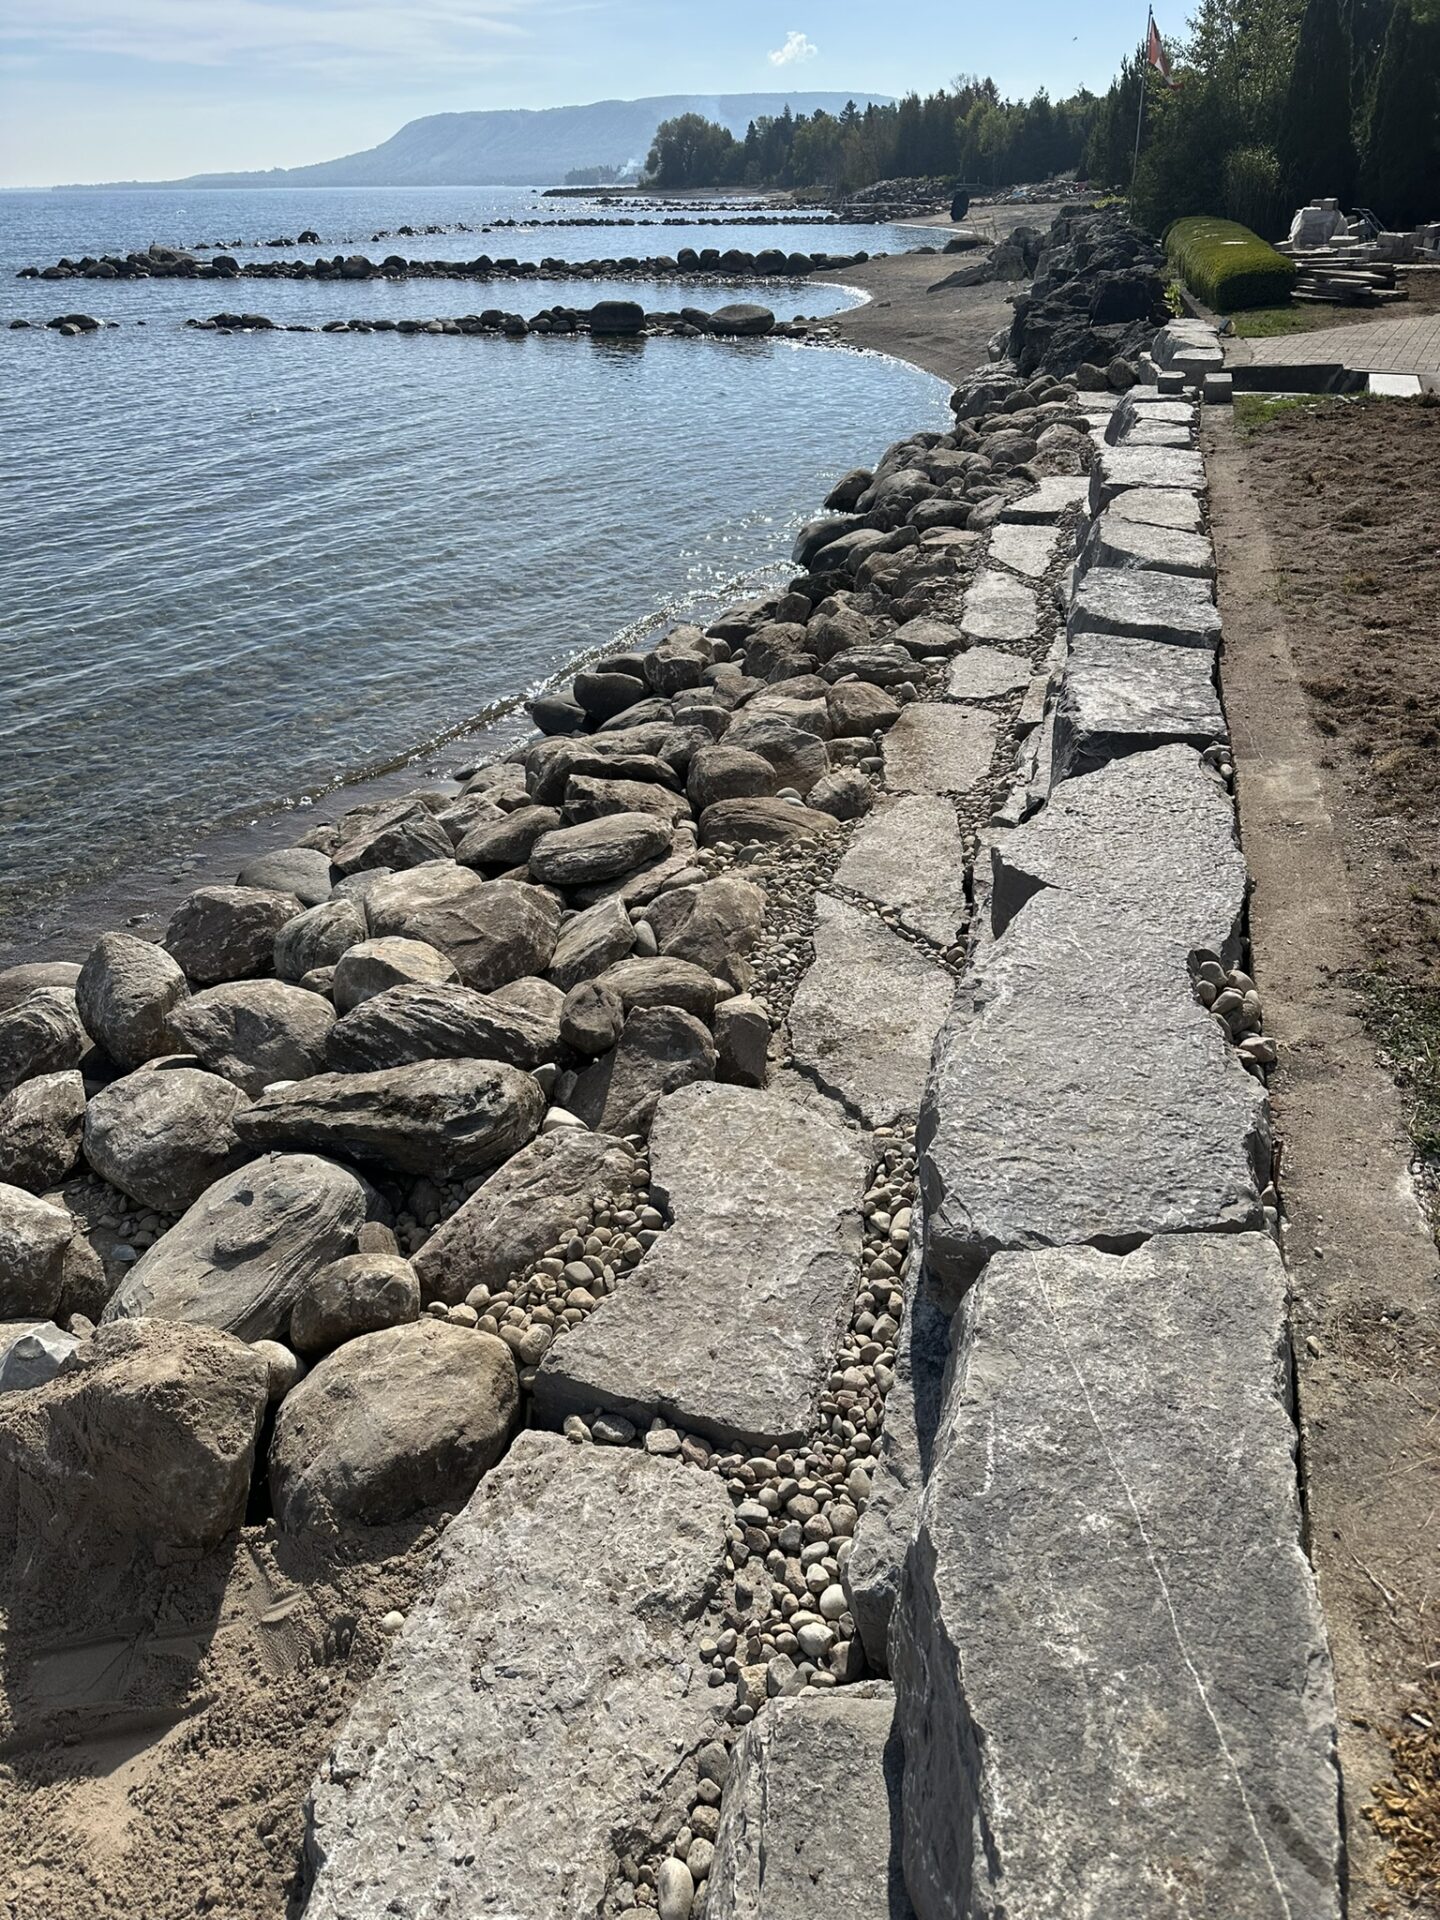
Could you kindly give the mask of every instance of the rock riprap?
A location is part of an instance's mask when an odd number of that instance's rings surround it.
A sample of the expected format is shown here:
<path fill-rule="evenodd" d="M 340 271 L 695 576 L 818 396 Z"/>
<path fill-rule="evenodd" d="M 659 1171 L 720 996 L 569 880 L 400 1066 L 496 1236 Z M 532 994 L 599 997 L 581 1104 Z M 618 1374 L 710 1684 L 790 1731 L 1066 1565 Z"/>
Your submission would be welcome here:
<path fill-rule="evenodd" d="M 556 1435 L 523 1434 L 444 1535 L 432 1597 L 412 1613 L 390 1659 L 365 1690 L 311 1791 L 307 1851 L 313 1875 L 306 1920 L 347 1920 L 405 1905 L 418 1912 L 504 1913 L 518 1920 L 554 1920 L 557 1914 L 597 1913 L 619 1872 L 619 1855 L 665 1814 L 677 1771 L 715 1732 L 714 1695 L 697 1683 L 691 1635 L 719 1580 L 733 1508 L 718 1478 L 633 1451 L 573 1446 Z"/>
<path fill-rule="evenodd" d="M 253 1150 L 242 1146 L 235 1128 L 236 1114 L 248 1104 L 242 1091 L 229 1081 L 187 1066 L 170 1066 L 131 1073 L 95 1094 L 84 1113 L 84 1153 L 90 1168 L 131 1199 L 167 1215 L 181 1215 L 214 1183 L 250 1157 Z"/>
<path fill-rule="evenodd" d="M 644 1420 L 656 1414 L 716 1439 L 765 1446 L 797 1439 L 809 1429 L 859 1282 L 865 1152 L 859 1139 L 835 1119 L 774 1092 L 699 1084 L 669 1095 L 659 1107 L 651 1137 L 652 1189 L 671 1213 L 671 1225 L 624 1284 L 546 1356 L 536 1380 L 536 1407 L 548 1421 L 604 1407 Z"/>
<path fill-rule="evenodd" d="M 974 1291 L 964 1354 L 946 1404 L 890 1644 L 904 1748 L 904 1855 L 907 1884 L 922 1920 L 970 1920 L 976 1913 L 1107 1914 L 1157 1920 L 1224 1913 L 1238 1920 L 1336 1920 L 1340 1850 L 1333 1685 L 1313 1576 L 1301 1545 L 1288 1381 L 1284 1267 L 1268 1236 L 1187 1234 L 1158 1237 L 1123 1257 L 1079 1248 L 997 1256 Z"/>

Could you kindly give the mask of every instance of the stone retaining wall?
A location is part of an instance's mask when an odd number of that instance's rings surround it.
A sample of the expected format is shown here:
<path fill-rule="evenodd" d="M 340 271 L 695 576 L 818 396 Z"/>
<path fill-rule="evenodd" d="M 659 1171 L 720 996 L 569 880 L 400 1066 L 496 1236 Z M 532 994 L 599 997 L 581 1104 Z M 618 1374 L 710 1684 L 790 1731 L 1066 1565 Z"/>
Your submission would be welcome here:
<path fill-rule="evenodd" d="M 0 1178 L 1 1226 L 26 1259 L 25 1395 L 0 1421 L 0 1517 L 22 1539 L 43 1463 L 84 1451 L 132 1361 L 226 1374 L 226 1429 L 194 1424 L 186 1539 L 217 1542 L 238 1521 L 267 1396 L 278 1406 L 267 1469 L 281 1527 L 367 1526 L 433 1502 L 459 1506 L 431 1579 L 316 1780 L 309 1805 L 309 1913 L 364 1920 L 390 1913 L 959 1920 L 1072 1913 L 1339 1920 L 1339 1836 L 1329 1656 L 1302 1539 L 1264 1078 L 1274 1054 L 1244 962 L 1244 873 L 1231 798 L 1194 400 L 1136 379 L 1155 362 L 1109 375 L 1125 396 L 994 366 L 957 392 L 953 433 L 918 435 L 840 483 L 798 542 L 789 591 L 589 669 L 531 706 L 544 737 L 452 790 L 355 813 L 186 904 L 159 949 L 110 935 L 74 978 L 0 978 Z M 38 1196 L 84 1157 L 91 1172 L 160 1208 L 154 1244 L 118 1287 L 70 1213 Z M 139 1138 L 83 1084 L 88 1036 L 128 1075 Z M 143 1480 L 152 1435 L 139 1423 L 124 1470 Z M 128 1544 L 158 1523 L 152 1513 L 111 1519 Z"/>

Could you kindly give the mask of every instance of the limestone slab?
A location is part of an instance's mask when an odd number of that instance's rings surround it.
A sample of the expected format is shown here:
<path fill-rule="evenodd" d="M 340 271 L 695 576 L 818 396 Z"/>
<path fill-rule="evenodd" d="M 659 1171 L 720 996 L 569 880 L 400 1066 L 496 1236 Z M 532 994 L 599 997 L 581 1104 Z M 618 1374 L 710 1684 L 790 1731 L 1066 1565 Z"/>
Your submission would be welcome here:
<path fill-rule="evenodd" d="M 1096 565 L 1089 568 L 1078 584 L 1068 626 L 1072 637 L 1080 633 L 1102 633 L 1181 646 L 1216 648 L 1220 644 L 1221 624 L 1210 581 L 1184 575 Z"/>
<path fill-rule="evenodd" d="M 906 706 L 884 740 L 884 780 L 893 793 L 965 793 L 988 773 L 998 734 L 998 718 L 990 713 L 967 711 L 940 703 L 918 702 Z"/>
<path fill-rule="evenodd" d="M 882 801 L 857 831 L 835 874 L 837 884 L 895 912 L 902 926 L 943 949 L 956 942 L 966 917 L 964 848 L 953 803 L 941 795 L 905 795 Z"/>
<path fill-rule="evenodd" d="M 1055 524 L 1041 523 L 1018 525 L 1001 522 L 992 529 L 989 547 L 990 559 L 1030 578 L 1039 579 L 1046 573 L 1054 558 L 1058 547 L 1059 529 Z"/>
<path fill-rule="evenodd" d="M 966 593 L 960 630 L 972 640 L 1031 644 L 1038 630 L 1038 606 L 1035 591 L 1001 571 L 990 569 L 980 574 Z"/>
<path fill-rule="evenodd" d="M 1333 1685 L 1321 1613 L 1301 1541 L 1288 1384 L 1284 1267 L 1267 1236 L 1238 1234 L 1162 1237 L 1122 1257 L 1082 1249 L 997 1257 L 975 1290 L 963 1363 L 956 1367 L 892 1638 L 904 1767 L 904 1853 L 907 1883 L 922 1920 L 1096 1915 L 1146 1920 L 1338 1920 L 1340 1848 Z"/>
<path fill-rule="evenodd" d="M 1107 443 L 1122 444 L 1130 441 L 1137 427 L 1177 427 L 1193 430 L 1197 422 L 1197 410 L 1194 402 L 1186 399 L 1161 396 L 1149 388 L 1130 391 L 1110 417 L 1104 436 Z"/>
<path fill-rule="evenodd" d="M 1081 634 L 1074 639 L 1056 712 L 1055 769 L 1057 777 L 1086 771 L 1124 754 L 1177 741 L 1203 748 L 1226 737 L 1226 722 L 1214 678 L 1214 659 L 1211 650 L 1096 634 Z"/>
<path fill-rule="evenodd" d="M 982 701 L 998 697 L 1026 686 L 1032 676 L 1028 656 L 1005 652 L 993 646 L 973 646 L 951 662 L 946 692 L 950 699 Z"/>
<path fill-rule="evenodd" d="M 916 1265 L 907 1284 L 905 1309 L 897 1345 L 893 1383 L 886 1397 L 881 1431 L 873 1458 L 870 1495 L 854 1529 L 851 1553 L 841 1573 L 846 1595 L 869 1665 L 881 1674 L 889 1671 L 888 1634 L 923 1490 L 930 1473 L 955 1332 L 967 1310 L 954 1317 L 941 1306 Z"/>
<path fill-rule="evenodd" d="M 954 984 L 951 974 L 870 915 L 845 903 L 818 895 L 814 935 L 815 957 L 792 1002 L 789 1024 L 794 1064 L 870 1126 L 889 1124 L 918 1112 L 934 1039 L 948 1011 Z"/>
<path fill-rule="evenodd" d="M 1136 486 L 1116 494 L 1106 510 L 1105 518 L 1112 523 L 1123 520 L 1197 534 L 1204 527 L 1199 496 L 1183 490 Z"/>
<path fill-rule="evenodd" d="M 1079 561 L 1082 569 L 1127 569 L 1187 575 L 1213 581 L 1216 572 L 1213 549 L 1207 535 L 1125 518 L 1110 509 L 1094 522 Z"/>
<path fill-rule="evenodd" d="M 652 1186 L 672 1221 L 622 1285 L 548 1351 L 535 1381 L 536 1411 L 547 1421 L 604 1406 L 644 1420 L 659 1412 L 679 1426 L 750 1446 L 792 1443 L 809 1431 L 858 1287 L 862 1238 L 860 1210 L 867 1160 L 859 1137 L 832 1114 L 781 1093 L 697 1082 L 661 1100 L 651 1135 Z"/>
<path fill-rule="evenodd" d="M 1262 1224 L 1260 1191 L 1268 1179 L 1269 1141 L 1263 1087 L 1243 1070 L 1221 1026 L 1195 999 L 1185 955 L 1171 939 L 1149 937 L 1101 903 L 1049 890 L 1032 899 L 1002 937 L 978 954 L 937 1044 L 919 1131 L 927 1271 L 945 1288 L 963 1289 L 999 1251 L 1083 1244 L 1123 1247 L 1149 1234 L 1257 1228 Z"/>
<path fill-rule="evenodd" d="M 1238 964 L 1246 886 L 1245 861 L 1237 840 L 1233 801 L 1192 748 L 1174 745 L 1127 756 L 1084 776 L 1063 781 L 1052 789 L 1048 804 L 1017 829 L 991 841 L 991 930 L 999 936 L 1041 889 L 1054 889 L 1097 906 L 1148 936 L 1175 941 L 1186 953 L 1205 947 Z"/>
<path fill-rule="evenodd" d="M 1117 494 L 1130 488 L 1175 489 L 1197 495 L 1204 493 L 1205 481 L 1201 456 L 1193 449 L 1151 447 L 1120 447 L 1100 445 L 1089 481 L 1089 505 L 1092 516 L 1099 514 Z"/>
<path fill-rule="evenodd" d="M 1069 509 L 1084 504 L 1087 497 L 1087 484 L 1084 477 L 1062 476 L 1042 477 L 1033 491 L 1012 502 L 1003 509 L 1000 521 L 1005 524 L 1019 525 L 1055 522 Z"/>
<path fill-rule="evenodd" d="M 843 1690 L 815 1691 L 769 1700 L 743 1734 L 734 1754 L 708 1885 L 705 1920 L 892 1920 L 914 1920 L 902 1877 L 898 1841 L 902 1755 L 893 1731 L 895 1700 L 890 1686 L 869 1680 Z"/>
<path fill-rule="evenodd" d="M 1195 445 L 1194 427 L 1141 418 L 1132 423 L 1123 434 L 1120 444 L 1129 447 L 1167 447 L 1186 448 Z"/>
<path fill-rule="evenodd" d="M 719 1478 L 635 1451 L 575 1447 L 555 1435 L 526 1431 L 445 1532 L 430 1597 L 415 1607 L 384 1665 L 366 1686 L 311 1789 L 305 1847 L 314 1873 L 306 1920 L 378 1920 L 397 1913 L 533 1920 L 600 1912 L 623 1851 L 661 1812 L 677 1770 L 715 1731 L 714 1700 L 693 1653 L 694 1620 L 718 1584 L 733 1508 Z"/>

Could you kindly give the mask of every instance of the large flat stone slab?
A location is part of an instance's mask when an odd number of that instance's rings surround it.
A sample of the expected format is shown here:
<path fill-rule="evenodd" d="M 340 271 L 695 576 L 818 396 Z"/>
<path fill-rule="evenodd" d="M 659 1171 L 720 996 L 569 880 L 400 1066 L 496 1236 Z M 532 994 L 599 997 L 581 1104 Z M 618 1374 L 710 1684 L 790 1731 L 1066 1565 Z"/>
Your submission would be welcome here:
<path fill-rule="evenodd" d="M 1005 652 L 995 647 L 978 645 L 957 656 L 951 664 L 946 690 L 949 698 L 961 701 L 981 701 L 993 699 L 1027 686 L 1031 677 L 1029 657 Z"/>
<path fill-rule="evenodd" d="M 378 1920 L 391 1915 L 538 1920 L 599 1912 L 622 1851 L 660 1815 L 681 1765 L 715 1732 L 714 1701 L 693 1653 L 694 1622 L 717 1586 L 734 1509 L 719 1478 L 635 1451 L 576 1447 L 555 1435 L 527 1431 L 445 1531 L 432 1597 L 415 1607 L 385 1664 L 366 1686 L 311 1790 L 306 1846 L 315 1873 L 306 1920 Z"/>
<path fill-rule="evenodd" d="M 1087 496 L 1087 482 L 1084 476 L 1047 476 L 1038 481 L 1033 491 L 1012 502 L 1002 510 L 1001 523 L 1015 525 L 1053 523 L 1069 510 L 1085 503 Z"/>
<path fill-rule="evenodd" d="M 965 595 L 961 631 L 972 640 L 1032 644 L 1038 631 L 1038 604 L 1035 591 L 1006 573 L 990 568 L 978 576 Z"/>
<path fill-rule="evenodd" d="M 1082 634 L 1074 637 L 1057 706 L 1054 751 L 1055 777 L 1084 772 L 1129 753 L 1174 742 L 1201 748 L 1226 737 L 1226 722 L 1214 678 L 1214 657 L 1209 648 L 1185 647 L 1108 635 Z"/>
<path fill-rule="evenodd" d="M 1209 581 L 1215 578 L 1215 560 L 1212 546 L 1206 535 L 1147 523 L 1117 515 L 1112 508 L 1094 522 L 1080 558 L 1080 568 L 1127 569 L 1189 575 Z"/>
<path fill-rule="evenodd" d="M 1069 634 L 1101 633 L 1180 646 L 1216 649 L 1221 639 L 1220 617 L 1210 580 L 1163 572 L 1095 565 L 1088 568 L 1079 584 L 1070 613 Z"/>
<path fill-rule="evenodd" d="M 940 703 L 916 702 L 906 706 L 884 739 L 884 781 L 891 792 L 963 794 L 988 774 L 1000 726 L 994 714 L 964 710 Z"/>
<path fill-rule="evenodd" d="M 768 1701 L 745 1731 L 734 1753 L 708 1886 L 705 1920 L 914 1920 L 902 1876 L 899 1844 L 901 1751 L 893 1732 L 894 1693 L 884 1682 L 868 1681 L 839 1690 L 813 1690 Z"/>
<path fill-rule="evenodd" d="M 1182 490 L 1137 486 L 1116 494 L 1106 510 L 1105 518 L 1112 523 L 1120 519 L 1192 533 L 1199 533 L 1204 525 L 1200 499 L 1195 493 Z"/>
<path fill-rule="evenodd" d="M 1078 1250 L 997 1257 L 975 1290 L 964 1365 L 956 1370 L 892 1639 L 903 1748 L 906 1881 L 923 1920 L 969 1920 L 984 1913 L 1061 1920 L 1338 1920 L 1340 1843 L 1332 1675 L 1312 1574 L 1301 1545 L 1287 1374 L 1285 1274 L 1269 1238 L 1252 1234 L 1160 1238 L 1123 1257 Z"/>
<path fill-rule="evenodd" d="M 860 1212 L 868 1158 L 858 1135 L 829 1114 L 778 1093 L 696 1082 L 661 1100 L 650 1137 L 652 1186 L 673 1221 L 621 1286 L 547 1352 L 536 1379 L 535 1408 L 547 1422 L 603 1406 L 646 1421 L 658 1413 L 690 1430 L 754 1447 L 792 1443 L 809 1432 L 858 1287 L 862 1241 Z"/>
<path fill-rule="evenodd" d="M 1053 789 L 1046 806 L 1013 831 L 991 841 L 991 931 L 1000 935 L 1039 890 L 1055 888 L 1082 902 L 1089 901 L 1148 936 L 1174 941 L 1186 953 L 1205 947 L 1239 964 L 1246 885 L 1245 860 L 1238 843 L 1232 798 L 1191 747 L 1169 746 L 1125 757 L 1087 775 L 1063 781 Z"/>
<path fill-rule="evenodd" d="M 1239 1063 L 1221 1026 L 1195 999 L 1184 953 L 1170 940 L 1150 937 L 1100 903 L 1049 890 L 1033 898 L 1001 938 L 978 954 L 937 1045 L 919 1132 L 927 1271 L 942 1286 L 956 1291 L 972 1282 L 988 1258 L 1002 1251 L 1082 1244 L 1123 1247 L 1151 1234 L 1259 1228 L 1270 1159 L 1263 1088 Z"/>
<path fill-rule="evenodd" d="M 822 895 L 816 898 L 815 957 L 794 998 L 788 1022 L 795 1066 L 842 1102 L 868 1126 L 887 1125 L 918 1112 L 935 1037 L 949 1008 L 955 981 L 947 971 L 866 912 Z"/>
<path fill-rule="evenodd" d="M 1105 509 L 1116 495 L 1130 488 L 1175 489 L 1198 495 L 1206 489 L 1201 455 L 1193 449 L 1142 447 L 1118 447 L 1102 444 L 1096 449 L 1096 459 L 1089 478 L 1089 506 L 1093 518 Z"/>
<path fill-rule="evenodd" d="M 964 847 L 953 803 L 941 795 L 906 795 L 882 801 L 859 827 L 835 874 L 836 883 L 894 912 L 903 927 L 942 949 L 956 943 L 966 918 Z"/>
<path fill-rule="evenodd" d="M 1001 521 L 991 531 L 988 553 L 990 559 L 1032 579 L 1041 579 L 1048 570 L 1056 555 L 1059 537 L 1058 524 L 1043 522 L 1032 524 L 1013 525 Z"/>
<path fill-rule="evenodd" d="M 897 1347 L 893 1383 L 886 1397 L 881 1431 L 870 1470 L 871 1493 L 854 1529 L 851 1553 L 841 1573 L 846 1595 L 869 1665 L 881 1674 L 889 1671 L 888 1634 L 923 1490 L 930 1473 L 952 1351 L 952 1330 L 963 1320 L 965 1309 L 955 1318 L 938 1303 L 917 1267 L 913 1267 Z"/>

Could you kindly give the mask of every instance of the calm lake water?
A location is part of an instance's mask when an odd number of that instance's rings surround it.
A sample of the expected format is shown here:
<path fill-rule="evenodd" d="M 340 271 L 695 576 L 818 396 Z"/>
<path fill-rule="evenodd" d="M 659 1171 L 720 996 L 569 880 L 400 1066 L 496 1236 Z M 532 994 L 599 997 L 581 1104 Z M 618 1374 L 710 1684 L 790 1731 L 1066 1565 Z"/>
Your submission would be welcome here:
<path fill-rule="evenodd" d="M 586 304 L 611 292 L 656 306 L 680 304 L 673 286 L 566 282 L 370 284 L 17 282 L 18 266 L 135 247 L 319 232 L 323 251 L 366 249 L 377 228 L 465 222 L 476 234 L 385 242 L 383 252 L 580 258 L 784 242 L 783 228 L 480 229 L 495 218 L 564 217 L 586 209 L 515 190 L 369 190 L 0 194 L 0 924 L 191 841 L 209 829 L 364 775 L 506 711 L 585 652 L 653 632 L 783 576 L 793 533 L 838 474 L 905 432 L 947 424 L 947 389 L 927 375 L 885 358 L 782 343 L 198 334 L 182 322 L 236 304 L 291 321 Z M 884 228 L 802 227 L 792 240 L 803 251 L 897 250 L 918 236 Z M 832 312 L 850 300 L 841 288 L 748 289 L 781 314 Z M 120 325 L 78 340 L 6 324 L 84 310 Z M 698 305 L 747 296 L 708 288 Z"/>

